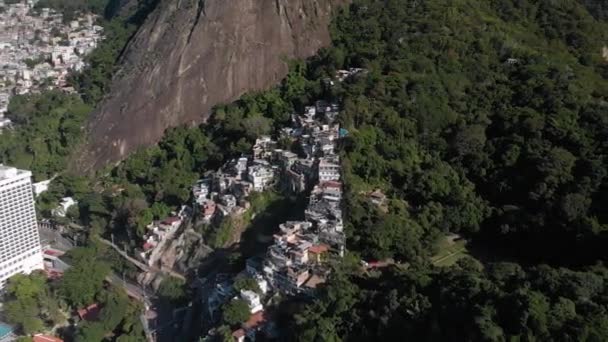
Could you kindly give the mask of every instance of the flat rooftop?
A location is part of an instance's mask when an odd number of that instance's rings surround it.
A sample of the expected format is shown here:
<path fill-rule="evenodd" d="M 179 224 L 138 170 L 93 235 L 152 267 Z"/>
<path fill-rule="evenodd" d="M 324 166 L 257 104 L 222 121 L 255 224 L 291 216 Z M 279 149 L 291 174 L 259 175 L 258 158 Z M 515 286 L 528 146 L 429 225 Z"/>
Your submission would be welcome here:
<path fill-rule="evenodd" d="M 16 176 L 21 175 L 25 173 L 28 173 L 29 171 L 20 170 L 14 167 L 7 166 L 0 164 L 0 181 L 16 177 Z"/>

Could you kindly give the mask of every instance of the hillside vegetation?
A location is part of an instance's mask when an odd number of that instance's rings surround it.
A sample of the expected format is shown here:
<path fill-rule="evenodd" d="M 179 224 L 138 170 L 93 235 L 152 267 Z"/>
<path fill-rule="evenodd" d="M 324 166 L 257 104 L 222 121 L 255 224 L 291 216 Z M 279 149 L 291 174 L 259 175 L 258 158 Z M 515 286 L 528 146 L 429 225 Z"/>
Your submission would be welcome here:
<path fill-rule="evenodd" d="M 409 264 L 409 269 L 395 268 L 375 278 L 360 275 L 356 267 L 339 266 L 331 283 L 317 301 L 303 306 L 291 322 L 285 322 L 287 334 L 300 341 L 341 340 L 391 340 L 406 336 L 412 340 L 534 341 L 538 340 L 599 341 L 608 339 L 608 271 L 604 266 L 608 217 L 604 205 L 608 196 L 607 157 L 608 62 L 602 57 L 602 47 L 608 43 L 608 25 L 594 18 L 581 3 L 573 1 L 499 1 L 459 0 L 447 1 L 357 0 L 336 18 L 333 29 L 334 47 L 323 52 L 311 65 L 311 74 L 323 74 L 342 67 L 362 67 L 369 70 L 367 76 L 355 78 L 334 94 L 344 101 L 343 124 L 352 133 L 343 146 L 348 190 L 349 249 L 367 259 L 390 258 Z M 483 262 L 467 257 L 448 268 L 435 268 L 429 262 L 444 234 L 457 232 L 472 241 L 469 252 Z M 390 197 L 387 214 L 368 202 L 364 194 L 378 187 Z"/>
<path fill-rule="evenodd" d="M 608 44 L 608 29 L 602 4 L 590 1 L 512 0 L 356 0 L 337 15 L 332 25 L 333 45 L 305 63 L 295 63 L 281 85 L 264 93 L 245 96 L 237 103 L 216 108 L 205 126 L 169 130 L 159 145 L 142 150 L 94 180 L 60 176 L 41 201 L 49 209 L 66 193 L 80 199 L 79 210 L 72 218 L 102 234 L 118 233 L 135 246 L 147 222 L 161 217 L 188 200 L 190 186 L 201 174 L 248 150 L 257 135 L 272 133 L 289 119 L 288 114 L 321 97 L 342 102 L 341 124 L 350 132 L 342 145 L 349 255 L 336 268 L 315 301 L 286 302 L 279 327 L 288 339 L 302 341 L 376 341 L 409 339 L 415 341 L 604 341 L 608 339 L 608 270 L 605 266 L 608 214 L 603 205 L 608 199 L 608 62 L 601 53 Z M 439 267 L 432 263 L 447 234 L 458 233 L 468 241 L 466 255 L 452 266 Z M 79 79 L 87 102 L 101 98 L 107 82 L 93 75 Z M 324 80 L 340 68 L 363 67 L 367 72 L 329 88 Z M 369 260 L 393 259 L 398 265 L 372 274 L 362 271 L 358 259 Z M 386 207 L 375 207 L 365 195 L 379 188 L 389 197 Z M 23 160 L 25 166 L 32 157 L 16 155 L 5 148 L 2 160 Z M 109 70 L 99 63 L 90 70 Z M 38 173 L 52 174 L 46 165 Z"/>

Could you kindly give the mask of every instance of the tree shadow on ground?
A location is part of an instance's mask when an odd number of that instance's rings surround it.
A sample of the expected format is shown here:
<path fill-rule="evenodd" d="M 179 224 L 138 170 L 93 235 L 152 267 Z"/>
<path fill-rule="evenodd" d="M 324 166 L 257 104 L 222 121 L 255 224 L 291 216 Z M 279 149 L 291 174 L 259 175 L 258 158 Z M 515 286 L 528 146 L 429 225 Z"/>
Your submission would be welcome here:
<path fill-rule="evenodd" d="M 279 230 L 279 225 L 287 221 L 300 220 L 304 220 L 304 210 L 306 206 L 307 199 L 304 195 L 298 196 L 280 196 L 266 207 L 266 209 L 256 215 L 241 236 L 238 250 L 244 259 L 264 253 L 273 241 L 273 235 Z"/>

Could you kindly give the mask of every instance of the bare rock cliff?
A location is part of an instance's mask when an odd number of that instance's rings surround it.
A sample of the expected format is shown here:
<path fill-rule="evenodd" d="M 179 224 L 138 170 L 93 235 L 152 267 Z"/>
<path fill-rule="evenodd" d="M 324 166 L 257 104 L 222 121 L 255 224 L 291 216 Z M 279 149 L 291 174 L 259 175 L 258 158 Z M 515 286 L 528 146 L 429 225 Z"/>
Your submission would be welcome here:
<path fill-rule="evenodd" d="M 113 81 L 111 93 L 90 120 L 88 128 L 88 142 L 77 159 L 77 168 L 83 171 L 95 170 L 124 158 L 138 147 L 156 143 L 167 128 L 183 124 L 203 123 L 214 105 L 233 101 L 246 92 L 265 89 L 277 83 L 288 71 L 286 59 L 308 57 L 330 42 L 328 27 L 332 10 L 347 0 L 161 0 L 160 4 L 148 17 L 127 47 L 123 57 L 121 71 Z"/>

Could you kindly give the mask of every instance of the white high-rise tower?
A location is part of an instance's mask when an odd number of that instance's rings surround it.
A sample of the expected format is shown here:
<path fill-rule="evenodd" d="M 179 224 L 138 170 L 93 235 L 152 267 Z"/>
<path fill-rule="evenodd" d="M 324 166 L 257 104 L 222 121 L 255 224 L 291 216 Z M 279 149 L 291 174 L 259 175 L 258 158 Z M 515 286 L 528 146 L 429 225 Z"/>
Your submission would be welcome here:
<path fill-rule="evenodd" d="M 18 272 L 27 274 L 38 269 L 43 269 L 43 260 L 40 239 L 37 224 L 31 180 L 31 172 L 0 165 L 0 290 L 4 287 L 7 279 Z"/>

